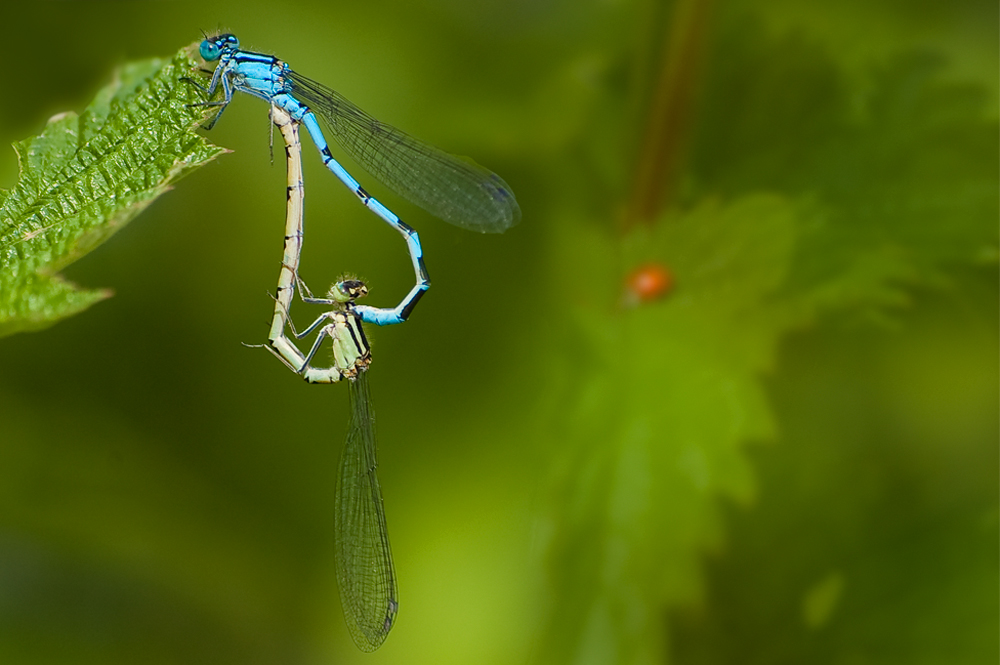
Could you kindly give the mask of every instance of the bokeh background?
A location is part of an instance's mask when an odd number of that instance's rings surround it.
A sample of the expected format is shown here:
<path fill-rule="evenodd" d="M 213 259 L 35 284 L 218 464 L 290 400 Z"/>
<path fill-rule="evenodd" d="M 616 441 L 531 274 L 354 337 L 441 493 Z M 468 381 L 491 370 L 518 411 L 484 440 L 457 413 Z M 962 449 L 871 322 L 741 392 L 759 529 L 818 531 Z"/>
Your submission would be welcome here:
<path fill-rule="evenodd" d="M 373 656 L 356 651 L 343 624 L 333 568 L 333 478 L 348 418 L 345 386 L 307 386 L 263 351 L 242 347 L 266 336 L 281 253 L 285 166 L 269 161 L 266 105 L 239 97 L 208 138 L 234 151 L 189 176 L 112 239 L 64 272 L 83 287 L 111 287 L 117 295 L 47 330 L 0 339 L 0 663 L 70 663 L 995 663 L 998 655 L 998 11 L 996 2 L 578 1 L 303 2 L 8 2 L 0 12 L 5 68 L 0 145 L 37 134 L 51 114 L 82 109 L 124 61 L 166 55 L 220 27 L 238 34 L 246 48 L 274 53 L 383 120 L 499 172 L 517 193 L 525 220 L 504 236 L 479 236 L 448 226 L 359 179 L 420 231 L 434 286 L 407 325 L 371 331 L 382 484 L 401 591 L 399 622 Z M 362 210 L 306 146 L 307 230 L 302 276 L 318 291 L 347 271 L 368 280 L 371 304 L 394 304 L 413 277 L 400 237 Z M 658 300 L 637 303 L 628 276 L 650 264 L 670 273 L 674 285 Z M 15 153 L 0 150 L 0 185 L 12 187 L 18 173 Z"/>

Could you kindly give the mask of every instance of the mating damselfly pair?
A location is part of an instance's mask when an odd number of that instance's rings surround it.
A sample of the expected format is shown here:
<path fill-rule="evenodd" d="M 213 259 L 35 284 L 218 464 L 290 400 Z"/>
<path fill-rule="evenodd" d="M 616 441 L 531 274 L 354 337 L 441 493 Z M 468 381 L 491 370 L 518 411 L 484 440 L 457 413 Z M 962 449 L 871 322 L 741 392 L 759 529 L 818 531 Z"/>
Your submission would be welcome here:
<path fill-rule="evenodd" d="M 398 609 L 398 595 L 377 471 L 374 417 L 366 374 L 372 355 L 361 323 L 386 325 L 404 322 L 430 284 L 418 233 L 363 189 L 333 156 L 315 114 L 322 116 L 337 143 L 361 166 L 399 195 L 445 221 L 467 229 L 482 232 L 502 232 L 520 221 L 520 209 L 509 187 L 499 176 L 468 160 L 457 158 L 376 120 L 335 91 L 302 76 L 274 56 L 241 50 L 234 34 L 206 37 L 198 49 L 206 62 L 218 62 L 207 87 L 195 83 L 209 98 L 202 105 L 220 107 L 206 128 L 214 126 L 237 90 L 260 98 L 271 104 L 271 117 L 285 140 L 288 175 L 284 253 L 267 347 L 288 366 L 311 383 L 349 382 L 352 417 L 338 476 L 335 515 L 337 573 L 342 602 L 351 634 L 358 647 L 369 652 L 381 645 L 392 626 Z M 356 280 L 343 280 L 333 285 L 327 298 L 314 298 L 297 275 L 303 240 L 303 186 L 298 124 L 305 126 L 325 165 L 370 210 L 405 237 L 417 283 L 395 308 L 377 308 L 354 303 L 368 291 L 366 285 Z M 289 315 L 295 289 L 299 286 L 303 302 L 333 306 L 301 332 L 297 332 Z M 332 342 L 334 362 L 330 368 L 312 367 L 314 357 L 326 338 Z M 285 333 L 286 323 L 298 339 L 320 329 L 310 351 L 304 354 Z M 221 86 L 223 100 L 212 101 Z"/>

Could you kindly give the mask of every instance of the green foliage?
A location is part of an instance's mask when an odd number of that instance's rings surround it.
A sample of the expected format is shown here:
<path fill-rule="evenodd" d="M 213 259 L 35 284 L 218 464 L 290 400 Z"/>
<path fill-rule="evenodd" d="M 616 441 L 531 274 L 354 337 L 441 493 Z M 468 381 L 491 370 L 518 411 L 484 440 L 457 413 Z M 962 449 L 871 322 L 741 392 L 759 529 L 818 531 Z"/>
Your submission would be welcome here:
<path fill-rule="evenodd" d="M 700 603 L 677 613 L 674 629 L 676 661 L 688 663 L 768 663 L 837 662 L 974 664 L 991 662 L 997 651 L 997 533 L 995 424 L 990 423 L 999 397 L 994 361 L 997 357 L 997 292 L 992 269 L 953 274 L 963 287 L 920 297 L 921 307 L 902 314 L 895 329 L 855 328 L 848 332 L 830 330 L 793 337 L 782 356 L 786 371 L 769 382 L 777 419 L 782 423 L 783 445 L 754 451 L 753 464 L 764 491 L 755 509 L 730 511 L 725 556 L 711 556 L 708 568 L 709 589 Z"/>
<path fill-rule="evenodd" d="M 94 249 L 172 187 L 174 181 L 225 151 L 206 142 L 194 131 L 206 115 L 204 108 L 187 106 L 201 100 L 193 86 L 180 80 L 196 66 L 188 48 L 180 51 L 170 62 L 157 59 L 129 64 L 95 98 L 82 115 L 64 113 L 53 117 L 40 135 L 15 144 L 22 172 L 14 189 L 0 192 L 0 336 L 47 327 L 56 321 L 79 312 L 111 294 L 106 290 L 79 290 L 55 273 Z"/>
<path fill-rule="evenodd" d="M 63 18 L 32 17 L 87 57 L 41 52 L 31 68 L 11 68 L 12 90 L 36 86 L 6 115 L 10 135 L 33 109 L 65 108 L 71 80 L 81 96 L 122 53 L 167 52 L 227 14 L 247 48 L 275 53 L 384 121 L 494 168 L 516 191 L 525 221 L 502 237 L 463 233 L 385 197 L 421 234 L 434 286 L 407 325 L 373 330 L 372 392 L 379 413 L 380 477 L 400 588 L 399 620 L 377 653 L 361 654 L 352 643 L 337 598 L 333 520 L 335 476 L 348 416 L 346 386 L 308 387 L 267 354 L 240 347 L 265 335 L 280 258 L 285 183 L 281 159 L 268 169 L 266 104 L 239 96 L 213 133 L 240 151 L 146 211 L 149 223 L 66 270 L 79 283 L 105 283 L 102 270 L 130 276 L 103 310 L 40 334 L 7 337 L 0 354 L 0 663 L 302 663 L 331 662 L 615 664 L 994 663 L 998 650 L 998 403 L 998 125 L 996 4 L 751 0 L 716 3 L 700 29 L 701 65 L 674 69 L 692 95 L 669 149 L 674 174 L 663 211 L 648 221 L 623 225 L 661 63 L 656 41 L 669 33 L 673 3 L 536 3 L 373 0 L 362 9 L 331 13 L 328 1 L 305 0 L 279 22 L 270 5 L 243 1 L 167 15 L 149 3 L 122 3 L 109 26 L 86 4 L 65 3 Z M 377 223 L 329 174 L 306 144 L 306 280 L 315 286 L 352 269 L 369 281 L 372 304 L 389 304 L 412 286 L 412 271 L 397 234 Z M 628 298 L 627 276 L 647 263 L 669 270 L 674 287 L 655 303 Z M 11 33 L 11 50 L 30 53 L 36 36 Z M 385 190 L 359 172 L 366 189 L 381 198 Z"/>
<path fill-rule="evenodd" d="M 725 497 L 745 506 L 754 500 L 757 484 L 745 444 L 774 438 L 775 417 L 762 381 L 788 332 L 822 320 L 890 317 L 916 284 L 940 284 L 948 269 L 996 259 L 998 208 L 998 122 L 985 114 L 983 90 L 943 80 L 940 59 L 922 54 L 905 55 L 874 71 L 862 103 L 847 96 L 852 86 L 823 54 L 796 38 L 770 42 L 741 25 L 721 43 L 706 89 L 705 116 L 694 145 L 686 212 L 667 212 L 649 228 L 637 228 L 622 237 L 577 216 L 562 219 L 558 237 L 584 240 L 559 244 L 555 291 L 567 294 L 584 282 L 595 286 L 573 309 L 550 374 L 562 378 L 563 398 L 554 404 L 555 420 L 566 444 L 554 504 L 550 568 L 558 607 L 551 614 L 542 662 L 651 663 L 669 659 L 666 609 L 689 606 L 702 598 L 701 554 L 723 546 L 719 499 Z M 623 310 L 621 288 L 629 271 L 651 261 L 667 267 L 675 276 L 676 288 L 663 303 Z M 843 591 L 843 573 L 833 570 L 800 591 L 806 624 L 817 628 L 830 619 Z M 843 501 L 848 484 L 830 489 L 829 502 Z M 897 620 L 923 622 L 920 611 Z"/>
<path fill-rule="evenodd" d="M 697 598 L 699 554 L 722 535 L 716 507 L 720 495 L 744 502 L 755 494 L 755 479 L 741 448 L 744 442 L 772 437 L 774 425 L 758 375 L 770 367 L 779 335 L 791 324 L 788 303 L 774 296 L 786 280 L 803 214 L 786 199 L 774 196 L 750 196 L 726 206 L 709 201 L 689 213 L 668 215 L 652 230 L 639 229 L 623 242 L 623 265 L 635 266 L 655 257 L 675 274 L 676 290 L 663 304 L 616 311 L 616 267 L 607 263 L 608 239 L 597 233 L 588 238 L 587 252 L 565 265 L 569 281 L 590 279 L 609 287 L 592 302 L 575 309 L 573 339 L 557 359 L 572 366 L 553 369 L 552 375 L 569 377 L 569 396 L 558 405 L 560 430 L 569 432 L 570 449 L 557 503 L 553 557 L 557 596 L 567 600 L 554 617 L 552 634 L 558 639 L 545 662 L 562 661 L 558 654 L 591 652 L 602 655 L 595 662 L 654 662 L 662 660 L 663 624 L 658 608 Z"/>
<path fill-rule="evenodd" d="M 948 80 L 942 57 L 924 51 L 901 54 L 873 69 L 864 81 L 853 81 L 836 71 L 836 63 L 797 36 L 763 42 L 743 25 L 724 33 L 725 55 L 709 80 L 704 106 L 706 114 L 692 158 L 696 190 L 731 195 L 762 189 L 809 197 L 824 210 L 824 216 L 803 231 L 803 244 L 789 282 L 795 289 L 818 289 L 817 297 L 825 307 L 898 304 L 906 298 L 899 284 L 932 281 L 940 266 L 997 259 L 997 183 L 1000 173 L 994 148 L 1000 140 L 996 119 L 986 113 L 987 92 L 980 86 Z M 731 104 L 742 110 L 734 118 Z"/>

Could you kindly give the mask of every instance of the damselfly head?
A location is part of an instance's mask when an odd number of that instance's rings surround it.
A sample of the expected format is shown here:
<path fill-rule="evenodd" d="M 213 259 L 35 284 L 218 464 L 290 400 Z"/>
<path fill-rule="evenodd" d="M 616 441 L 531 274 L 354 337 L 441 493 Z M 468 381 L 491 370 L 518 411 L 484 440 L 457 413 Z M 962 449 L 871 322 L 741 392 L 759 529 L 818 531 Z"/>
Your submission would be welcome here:
<path fill-rule="evenodd" d="M 205 61 L 210 62 L 218 60 L 225 49 L 239 49 L 239 40 L 233 34 L 222 34 L 212 37 L 208 37 L 200 44 L 199 51 L 201 56 Z"/>
<path fill-rule="evenodd" d="M 368 291 L 366 284 L 359 280 L 348 279 L 335 283 L 331 288 L 328 294 L 328 297 L 339 302 L 352 302 L 367 295 Z"/>

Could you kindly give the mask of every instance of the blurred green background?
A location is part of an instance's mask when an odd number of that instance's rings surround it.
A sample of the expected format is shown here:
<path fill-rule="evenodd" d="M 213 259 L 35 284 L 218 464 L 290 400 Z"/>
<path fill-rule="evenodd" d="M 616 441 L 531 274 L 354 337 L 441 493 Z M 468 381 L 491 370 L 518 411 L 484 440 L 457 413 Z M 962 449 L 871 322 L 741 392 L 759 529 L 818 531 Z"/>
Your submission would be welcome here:
<path fill-rule="evenodd" d="M 307 386 L 264 352 L 240 346 L 265 339 L 281 253 L 284 165 L 269 163 L 266 105 L 241 96 L 207 137 L 234 151 L 188 177 L 108 242 L 64 272 L 77 284 L 115 289 L 116 296 L 44 331 L 0 339 L 0 663 L 996 663 L 998 638 L 998 10 L 996 2 L 491 2 L 373 0 L 365 3 L 10 2 L 0 12 L 6 69 L 0 145 L 38 133 L 52 114 L 81 109 L 124 61 L 166 55 L 220 27 L 238 34 L 245 48 L 276 54 L 385 121 L 499 172 L 517 193 L 525 220 L 504 236 L 478 236 L 438 222 L 357 174 L 368 189 L 420 230 L 434 286 L 407 325 L 371 331 L 382 484 L 401 592 L 398 624 L 377 654 L 358 653 L 343 624 L 332 563 L 333 476 L 348 421 L 344 386 Z M 317 291 L 348 270 L 369 281 L 371 304 L 394 304 L 413 282 L 403 243 L 336 183 L 307 144 L 305 280 Z M 662 300 L 627 307 L 627 275 L 650 262 L 668 269 L 676 283 Z M 16 182 L 16 156 L 0 150 L 0 185 Z"/>

